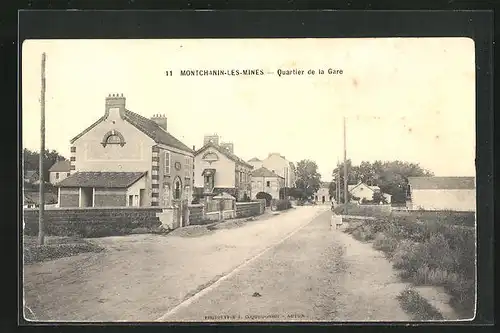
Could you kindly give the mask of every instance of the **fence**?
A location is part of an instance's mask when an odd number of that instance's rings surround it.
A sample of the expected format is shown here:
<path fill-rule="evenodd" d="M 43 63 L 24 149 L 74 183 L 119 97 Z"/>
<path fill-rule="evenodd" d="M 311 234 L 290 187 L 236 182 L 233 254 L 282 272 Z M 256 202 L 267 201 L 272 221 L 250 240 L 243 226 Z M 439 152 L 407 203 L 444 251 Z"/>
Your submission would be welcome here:
<path fill-rule="evenodd" d="M 226 210 L 208 210 L 210 209 L 214 209 L 213 206 L 209 206 L 206 204 L 196 204 L 188 206 L 189 212 L 189 224 L 194 225 L 207 224 L 216 221 L 231 218 L 238 218 L 255 216 L 263 214 L 265 211 L 266 203 L 265 199 L 260 199 L 250 202 L 232 202 L 228 200 L 233 206 L 229 206 L 226 202 L 223 207 L 225 209 L 230 208 Z M 210 204 L 213 202 L 220 203 L 213 200 Z"/>

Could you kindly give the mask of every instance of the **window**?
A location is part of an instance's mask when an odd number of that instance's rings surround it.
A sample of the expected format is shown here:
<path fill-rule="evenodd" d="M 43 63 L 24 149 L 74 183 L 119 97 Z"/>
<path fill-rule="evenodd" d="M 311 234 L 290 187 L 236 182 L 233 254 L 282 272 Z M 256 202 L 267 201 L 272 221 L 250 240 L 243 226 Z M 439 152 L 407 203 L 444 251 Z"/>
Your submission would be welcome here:
<path fill-rule="evenodd" d="M 103 139 L 102 143 L 103 147 L 106 147 L 106 145 L 111 144 L 118 144 L 122 146 L 125 144 L 124 138 L 122 134 L 117 131 L 114 130 L 107 132 Z"/>
<path fill-rule="evenodd" d="M 266 186 L 269 187 L 270 187 L 270 181 L 266 181 Z"/>
<path fill-rule="evenodd" d="M 192 160 L 191 157 L 187 157 L 186 155 L 185 160 L 185 177 L 189 178 L 192 170 L 191 165 Z"/>
<path fill-rule="evenodd" d="M 57 180 L 58 178 L 59 180 L 59 173 L 57 172 L 55 176 Z"/>
<path fill-rule="evenodd" d="M 67 175 L 68 178 L 70 176 L 70 172 L 68 172 Z"/>
<path fill-rule="evenodd" d="M 166 151 L 168 152 L 165 152 L 165 164 L 164 175 L 169 175 L 170 173 L 170 164 L 171 166 L 170 152 Z"/>

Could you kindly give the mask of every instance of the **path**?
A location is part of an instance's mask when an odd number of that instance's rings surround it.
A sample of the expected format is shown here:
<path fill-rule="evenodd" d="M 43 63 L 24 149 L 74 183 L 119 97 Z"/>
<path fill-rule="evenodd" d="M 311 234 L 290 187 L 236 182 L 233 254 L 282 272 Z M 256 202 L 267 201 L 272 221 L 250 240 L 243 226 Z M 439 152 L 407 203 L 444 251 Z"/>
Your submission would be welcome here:
<path fill-rule="evenodd" d="M 162 321 L 354 321 L 406 321 L 411 320 L 400 307 L 396 297 L 407 286 L 400 282 L 390 263 L 369 244 L 360 243 L 339 230 L 329 230 L 329 213 L 324 213 L 294 235 L 238 271 L 201 297 L 197 298 L 162 317 Z"/>
<path fill-rule="evenodd" d="M 107 251 L 95 254 L 86 254 L 25 266 L 24 273 L 24 288 L 26 304 L 33 312 L 37 320 L 54 321 L 153 321 L 166 313 L 191 294 L 230 272 L 244 261 L 258 254 L 268 247 L 309 222 L 320 213 L 328 209 L 324 207 L 298 207 L 290 211 L 266 220 L 250 222 L 244 226 L 232 229 L 219 230 L 209 235 L 195 238 L 149 235 L 140 235 L 94 239 L 100 244 L 106 247 Z"/>

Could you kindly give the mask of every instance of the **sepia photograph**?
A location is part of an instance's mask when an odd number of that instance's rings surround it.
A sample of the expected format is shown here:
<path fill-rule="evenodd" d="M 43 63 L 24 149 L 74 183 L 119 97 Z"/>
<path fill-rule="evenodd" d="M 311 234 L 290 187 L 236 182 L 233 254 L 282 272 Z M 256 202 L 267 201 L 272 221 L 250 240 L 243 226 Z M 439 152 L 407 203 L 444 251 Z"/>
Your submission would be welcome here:
<path fill-rule="evenodd" d="M 474 320 L 477 311 L 476 162 L 476 69 L 474 40 L 456 37 L 396 38 L 59 39 L 25 40 L 22 45 L 22 120 L 22 294 L 24 319 L 30 322 L 253 322 L 453 322 Z"/>

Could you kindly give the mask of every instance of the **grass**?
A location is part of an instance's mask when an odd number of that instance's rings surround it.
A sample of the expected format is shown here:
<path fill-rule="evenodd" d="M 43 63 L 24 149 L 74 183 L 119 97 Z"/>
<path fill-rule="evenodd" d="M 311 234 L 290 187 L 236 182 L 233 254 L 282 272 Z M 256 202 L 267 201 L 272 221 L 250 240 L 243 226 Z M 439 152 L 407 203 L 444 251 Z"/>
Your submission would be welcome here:
<path fill-rule="evenodd" d="M 392 262 L 394 267 L 400 270 L 401 277 L 417 285 L 443 286 L 452 298 L 450 304 L 461 317 L 472 318 L 474 313 L 475 291 L 475 229 L 456 226 L 449 222 L 449 216 L 444 217 L 446 223 L 441 220 L 439 214 L 434 214 L 435 218 L 422 221 L 417 221 L 411 217 L 405 216 L 399 216 L 379 217 L 374 220 L 370 220 L 350 222 L 345 231 L 360 241 L 372 241 L 373 247 L 384 252 Z"/>
<path fill-rule="evenodd" d="M 87 240 L 79 238 L 63 237 L 46 237 L 45 244 L 40 246 L 38 243 L 37 237 L 25 236 L 24 239 L 24 263 L 27 264 L 51 260 L 77 255 L 81 253 L 96 252 L 100 252 L 104 250 L 103 248 Z"/>
<path fill-rule="evenodd" d="M 406 288 L 397 298 L 401 305 L 404 311 L 412 315 L 413 320 L 425 321 L 423 320 L 443 320 L 441 313 L 414 290 L 410 288 Z"/>

